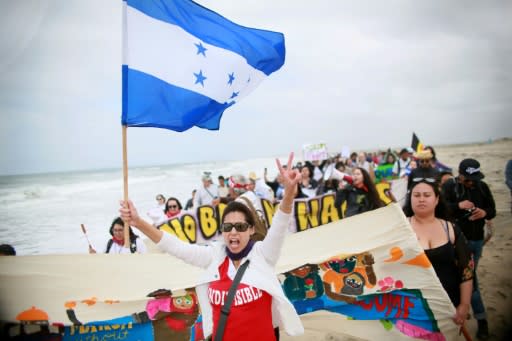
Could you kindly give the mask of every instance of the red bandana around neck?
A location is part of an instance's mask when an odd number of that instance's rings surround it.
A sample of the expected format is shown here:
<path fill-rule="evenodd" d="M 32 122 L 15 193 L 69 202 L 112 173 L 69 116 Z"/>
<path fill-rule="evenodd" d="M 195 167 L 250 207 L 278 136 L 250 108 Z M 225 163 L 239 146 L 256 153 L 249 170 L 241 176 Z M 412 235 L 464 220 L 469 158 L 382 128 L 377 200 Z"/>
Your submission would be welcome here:
<path fill-rule="evenodd" d="M 124 244 L 124 239 L 117 239 L 116 237 L 112 237 L 112 240 L 117 244 L 121 246 L 125 245 Z"/>

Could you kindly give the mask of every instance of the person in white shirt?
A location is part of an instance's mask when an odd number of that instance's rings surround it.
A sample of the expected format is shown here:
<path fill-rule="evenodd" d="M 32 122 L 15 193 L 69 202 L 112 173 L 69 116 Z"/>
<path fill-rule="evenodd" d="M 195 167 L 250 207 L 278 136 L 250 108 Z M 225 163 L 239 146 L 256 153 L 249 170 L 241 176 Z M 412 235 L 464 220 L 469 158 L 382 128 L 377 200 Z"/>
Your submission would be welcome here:
<path fill-rule="evenodd" d="M 224 176 L 220 175 L 218 177 L 219 186 L 218 184 L 218 193 L 220 198 L 224 198 L 228 196 L 229 192 L 229 190 L 227 186 L 226 187 L 226 182 Z"/>
<path fill-rule="evenodd" d="M 202 186 L 199 187 L 194 197 L 193 204 L 194 210 L 204 205 L 213 205 L 215 199 L 219 198 L 218 188 L 213 182 L 210 175 L 210 172 L 204 172 L 202 179 Z"/>
<path fill-rule="evenodd" d="M 141 238 L 134 233 L 131 227 L 129 227 L 129 236 L 130 242 L 128 247 L 125 247 L 124 238 L 124 224 L 123 220 L 119 216 L 113 220 L 109 232 L 112 238 L 108 240 L 104 248 L 103 247 L 103 252 L 109 254 L 121 254 L 138 253 L 143 254 L 147 252 L 147 248 Z M 89 246 L 89 253 L 93 254 L 98 252 L 91 246 Z"/>
<path fill-rule="evenodd" d="M 392 170 L 392 174 L 400 178 L 406 175 L 407 175 L 407 170 L 410 164 L 411 160 L 411 155 L 410 151 L 406 148 L 405 148 L 400 151 L 400 152 L 398 160 L 395 162 Z"/>

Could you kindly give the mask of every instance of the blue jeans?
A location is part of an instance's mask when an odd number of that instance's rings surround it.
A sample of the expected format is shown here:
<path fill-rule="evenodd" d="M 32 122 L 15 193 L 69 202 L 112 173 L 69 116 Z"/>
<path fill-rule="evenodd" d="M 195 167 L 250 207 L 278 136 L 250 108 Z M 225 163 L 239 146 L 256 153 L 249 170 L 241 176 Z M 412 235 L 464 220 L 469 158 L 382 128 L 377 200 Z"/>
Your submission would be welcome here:
<path fill-rule="evenodd" d="M 487 318 L 485 308 L 481 296 L 478 284 L 477 273 L 477 268 L 479 260 L 482 254 L 483 246 L 483 240 L 468 240 L 468 246 L 470 250 L 473 254 L 474 260 L 475 270 L 473 282 L 473 290 L 471 300 L 471 306 L 473 311 L 474 317 L 478 320 Z"/>

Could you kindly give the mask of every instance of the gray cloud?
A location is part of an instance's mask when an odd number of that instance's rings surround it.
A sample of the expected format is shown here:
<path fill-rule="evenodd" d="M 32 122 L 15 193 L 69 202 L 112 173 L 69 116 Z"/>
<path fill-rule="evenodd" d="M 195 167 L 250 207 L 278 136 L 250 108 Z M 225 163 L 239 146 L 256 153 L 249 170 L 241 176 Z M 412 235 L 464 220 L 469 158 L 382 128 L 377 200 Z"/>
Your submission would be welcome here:
<path fill-rule="evenodd" d="M 303 143 L 325 141 L 334 153 L 344 145 L 358 148 L 399 147 L 409 144 L 412 131 L 416 131 L 424 142 L 431 144 L 471 142 L 510 135 L 512 99 L 510 92 L 511 85 L 512 25 L 507 17 L 512 8 L 509 1 L 468 2 L 418 1 L 355 2 L 343 1 L 263 1 L 236 5 L 231 1 L 204 0 L 200 3 L 241 24 L 284 32 L 286 38 L 287 54 L 285 65 L 245 99 L 225 112 L 219 132 L 192 129 L 182 134 L 153 128 L 129 128 L 129 164 L 136 165 L 234 159 L 286 154 L 290 150 L 299 151 Z M 121 103 L 121 1 L 51 1 L 0 2 L 0 113 L 3 123 L 0 127 L 3 142 L 0 147 L 0 174 L 108 167 L 120 167 L 121 151 L 120 117 Z"/>

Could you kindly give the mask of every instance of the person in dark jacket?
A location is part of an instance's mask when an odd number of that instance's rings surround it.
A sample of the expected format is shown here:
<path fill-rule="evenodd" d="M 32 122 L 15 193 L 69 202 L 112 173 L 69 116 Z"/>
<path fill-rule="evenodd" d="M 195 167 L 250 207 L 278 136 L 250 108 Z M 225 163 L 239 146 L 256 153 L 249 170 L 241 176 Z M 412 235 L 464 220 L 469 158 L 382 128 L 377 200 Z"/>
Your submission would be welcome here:
<path fill-rule="evenodd" d="M 352 172 L 352 176 L 344 175 L 343 180 L 347 181 L 349 184 L 342 189 L 337 191 L 335 201 L 335 205 L 339 211 L 341 217 L 348 217 L 376 209 L 385 205 L 383 201 L 380 198 L 377 190 L 367 171 L 361 167 L 355 167 Z M 342 214 L 342 206 L 345 201 L 346 203 L 346 208 L 344 214 Z"/>
<path fill-rule="evenodd" d="M 443 185 L 442 190 L 444 196 L 452 215 L 453 220 L 461 229 L 468 241 L 468 246 L 473 254 L 475 265 L 475 271 L 471 303 L 474 316 L 477 320 L 478 324 L 477 338 L 481 339 L 487 339 L 489 335 L 485 307 L 482 300 L 478 285 L 477 272 L 478 261 L 481 256 L 484 242 L 484 231 L 485 221 L 493 219 L 496 215 L 495 201 L 491 192 L 487 184 L 483 181 L 484 175 L 480 169 L 480 163 L 474 159 L 469 158 L 461 161 L 459 165 L 459 173 L 458 177 L 449 180 Z"/>

